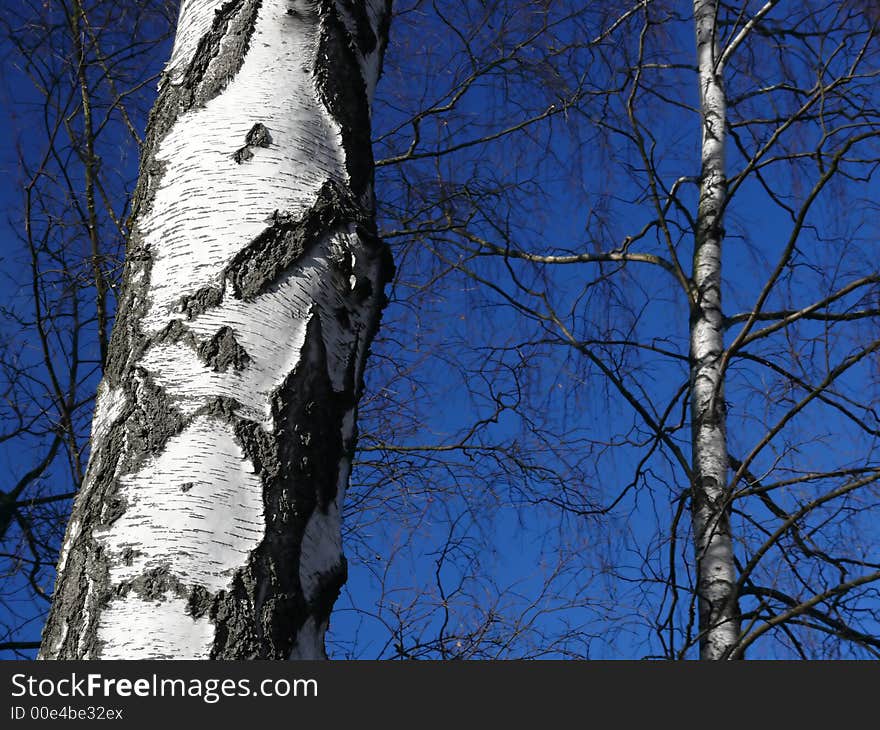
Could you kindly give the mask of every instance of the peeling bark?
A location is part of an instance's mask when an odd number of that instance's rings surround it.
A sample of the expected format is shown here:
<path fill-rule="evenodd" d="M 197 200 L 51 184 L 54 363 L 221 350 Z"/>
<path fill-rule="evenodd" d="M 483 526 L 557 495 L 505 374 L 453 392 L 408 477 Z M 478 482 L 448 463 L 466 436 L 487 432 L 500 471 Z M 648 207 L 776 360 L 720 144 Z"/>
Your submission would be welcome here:
<path fill-rule="evenodd" d="M 737 581 L 732 538 L 727 483 L 728 464 L 723 373 L 720 367 L 724 349 L 721 297 L 721 252 L 724 233 L 721 223 L 726 200 L 725 147 L 726 100 L 718 51 L 717 0 L 694 0 L 700 90 L 702 130 L 700 197 L 696 219 L 693 277 L 694 298 L 690 319 L 691 420 L 692 424 L 692 515 L 697 575 L 701 659 L 722 659 L 739 637 L 740 623 L 736 586 Z"/>
<path fill-rule="evenodd" d="M 377 328 L 393 265 L 375 229 L 369 107 L 387 37 L 391 3 L 384 0 L 183 0 L 176 41 L 149 123 L 134 203 L 122 296 L 93 420 L 90 464 L 64 542 L 50 616 L 43 633 L 41 658 L 323 658 L 323 633 L 347 571 L 341 547 L 340 517 L 356 436 L 356 411 L 369 345 Z"/>

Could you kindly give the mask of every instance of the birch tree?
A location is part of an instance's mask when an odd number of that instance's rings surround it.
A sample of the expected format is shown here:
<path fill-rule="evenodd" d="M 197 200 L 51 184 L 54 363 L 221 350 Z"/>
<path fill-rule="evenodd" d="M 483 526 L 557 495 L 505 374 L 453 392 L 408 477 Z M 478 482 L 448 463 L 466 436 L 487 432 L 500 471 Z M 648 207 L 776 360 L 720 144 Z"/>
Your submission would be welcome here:
<path fill-rule="evenodd" d="M 507 422 L 507 440 L 491 442 L 492 425 L 476 432 L 470 419 L 437 444 L 407 438 L 398 452 L 429 465 L 443 449 L 462 454 L 461 474 L 470 454 L 499 456 L 491 485 L 505 484 L 508 499 L 549 520 L 547 508 L 558 507 L 557 548 L 581 546 L 582 572 L 566 571 L 568 598 L 576 583 L 583 598 L 580 628 L 614 657 L 622 646 L 652 658 L 877 657 L 880 629 L 875 583 L 880 579 L 880 543 L 877 531 L 877 351 L 876 172 L 878 161 L 878 27 L 869 3 L 638 2 L 612 20 L 591 14 L 581 17 L 581 42 L 556 68 L 587 70 L 582 78 L 560 77 L 578 99 L 541 134 L 518 136 L 516 164 L 509 140 L 470 156 L 441 132 L 397 140 L 416 197 L 431 179 L 439 195 L 400 223 L 436 264 L 407 267 L 431 272 L 421 284 L 431 301 L 468 301 L 455 351 L 462 382 L 487 423 Z M 441 471 L 460 466 L 447 457 L 434 473 L 438 485 L 452 480 Z M 523 446 L 542 442 L 546 457 L 532 459 Z M 500 84 L 514 109 L 528 103 Z M 572 129 L 589 145 L 560 140 Z M 484 515 L 479 495 L 466 505 Z M 469 164 L 474 179 L 460 182 Z"/>
<path fill-rule="evenodd" d="M 694 12 L 702 137 L 700 166 L 699 199 L 695 220 L 690 325 L 690 398 L 692 441 L 692 507 L 697 590 L 699 601 L 702 659 L 722 658 L 739 635 L 738 607 L 733 590 L 737 580 L 725 490 L 728 462 L 723 377 L 720 367 L 724 346 L 723 313 L 721 302 L 722 221 L 726 198 L 725 141 L 726 131 L 726 100 L 723 82 L 723 65 L 719 50 L 718 8 L 715 0 L 694 0 Z"/>
<path fill-rule="evenodd" d="M 331 607 L 346 576 L 339 521 L 356 435 L 356 411 L 369 344 L 377 328 L 392 264 L 375 228 L 370 139 L 370 107 L 387 39 L 391 3 L 288 0 L 183 0 L 172 55 L 164 71 L 142 151 L 140 177 L 133 202 L 122 292 L 92 426 L 90 463 L 65 536 L 52 608 L 43 636 L 42 658 L 320 658 Z"/>

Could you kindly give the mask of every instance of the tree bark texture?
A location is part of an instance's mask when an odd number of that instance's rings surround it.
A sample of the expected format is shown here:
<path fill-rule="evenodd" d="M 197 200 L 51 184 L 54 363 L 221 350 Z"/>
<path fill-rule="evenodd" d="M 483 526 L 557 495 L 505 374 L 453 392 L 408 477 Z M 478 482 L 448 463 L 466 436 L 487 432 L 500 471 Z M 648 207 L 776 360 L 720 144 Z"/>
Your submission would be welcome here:
<path fill-rule="evenodd" d="M 697 590 L 699 607 L 700 653 L 702 659 L 722 659 L 738 638 L 740 629 L 738 603 L 734 592 L 737 581 L 732 539 L 727 484 L 728 463 L 723 375 L 720 367 L 724 349 L 723 314 L 721 304 L 721 253 L 724 234 L 722 220 L 726 198 L 725 149 L 726 100 L 718 51 L 717 0 L 695 0 L 694 5 L 699 75 L 702 131 L 700 193 L 696 222 L 693 274 L 694 301 L 690 319 L 691 417 L 692 427 L 692 516 L 697 574 Z"/>
<path fill-rule="evenodd" d="M 182 0 L 176 39 L 150 119 L 133 210 L 123 289 L 93 420 L 90 464 L 63 543 L 52 608 L 43 635 L 41 658 L 116 658 L 275 659 L 324 657 L 324 631 L 347 570 L 341 547 L 340 514 L 356 437 L 356 407 L 369 345 L 377 328 L 392 264 L 375 226 L 369 111 L 388 35 L 391 0 Z"/>

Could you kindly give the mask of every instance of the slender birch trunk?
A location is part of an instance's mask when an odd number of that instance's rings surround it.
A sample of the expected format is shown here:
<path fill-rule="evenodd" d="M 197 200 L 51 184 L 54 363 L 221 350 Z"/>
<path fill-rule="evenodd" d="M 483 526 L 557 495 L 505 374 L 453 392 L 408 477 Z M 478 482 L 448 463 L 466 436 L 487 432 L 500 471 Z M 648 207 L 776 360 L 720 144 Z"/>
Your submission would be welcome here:
<path fill-rule="evenodd" d="M 702 130 L 700 195 L 696 221 L 693 279 L 695 298 L 690 319 L 690 342 L 692 445 L 692 515 L 696 557 L 701 659 L 721 659 L 738 638 L 740 629 L 738 602 L 734 592 L 737 581 L 732 541 L 727 488 L 728 458 L 726 436 L 726 410 L 720 365 L 724 347 L 721 300 L 721 254 L 723 235 L 722 216 L 726 198 L 725 153 L 726 100 L 718 51 L 717 28 L 717 0 L 694 0 L 694 11 L 697 42 Z"/>
<path fill-rule="evenodd" d="M 391 0 L 182 0 L 176 40 L 149 123 L 133 210 L 123 290 L 92 426 L 91 461 L 64 540 L 52 608 L 43 635 L 41 658 L 322 658 L 330 611 L 346 576 L 339 516 L 356 436 L 356 408 L 368 346 L 377 328 L 392 264 L 375 228 L 369 113 L 388 33 Z"/>

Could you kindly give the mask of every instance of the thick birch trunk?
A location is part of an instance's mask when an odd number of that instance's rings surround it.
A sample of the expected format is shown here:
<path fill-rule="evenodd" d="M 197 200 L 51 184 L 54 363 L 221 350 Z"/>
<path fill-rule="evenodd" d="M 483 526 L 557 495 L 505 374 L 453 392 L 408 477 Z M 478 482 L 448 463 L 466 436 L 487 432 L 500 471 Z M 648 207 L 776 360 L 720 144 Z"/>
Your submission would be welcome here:
<path fill-rule="evenodd" d="M 43 635 L 41 658 L 321 658 L 329 614 L 347 573 L 341 548 L 340 513 L 355 441 L 356 406 L 368 347 L 378 324 L 391 263 L 375 229 L 369 111 L 387 37 L 391 0 L 183 0 L 175 45 L 149 125 L 133 212 L 124 288 L 92 428 L 92 459 L 64 541 L 52 610 Z"/>
<path fill-rule="evenodd" d="M 697 571 L 701 659 L 721 659 L 738 638 L 740 629 L 738 603 L 734 590 L 737 581 L 726 487 L 728 464 L 723 376 L 720 367 L 724 347 L 721 300 L 721 250 L 723 237 L 722 216 L 726 199 L 725 140 L 726 100 L 718 54 L 716 19 L 717 0 L 694 0 L 699 75 L 702 129 L 701 168 L 701 186 L 696 225 L 693 275 L 695 295 L 690 321 L 691 405 L 693 462 L 692 509 Z"/>

